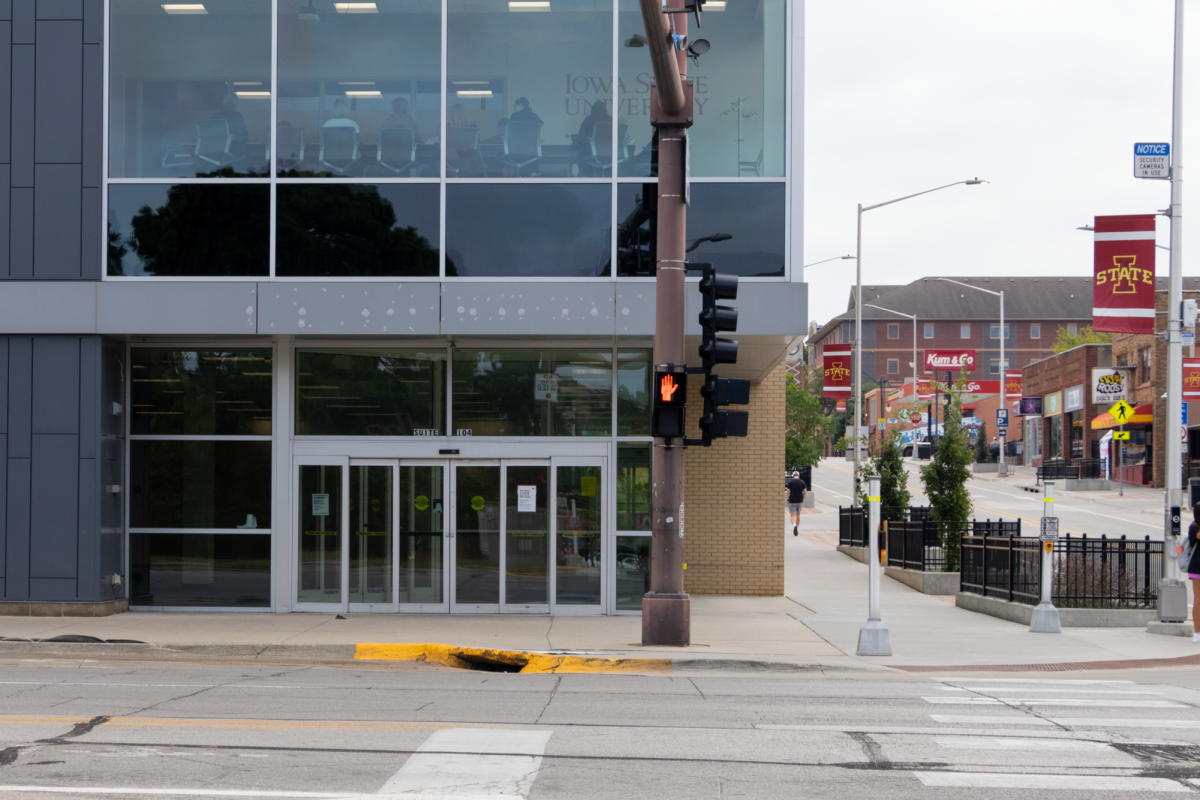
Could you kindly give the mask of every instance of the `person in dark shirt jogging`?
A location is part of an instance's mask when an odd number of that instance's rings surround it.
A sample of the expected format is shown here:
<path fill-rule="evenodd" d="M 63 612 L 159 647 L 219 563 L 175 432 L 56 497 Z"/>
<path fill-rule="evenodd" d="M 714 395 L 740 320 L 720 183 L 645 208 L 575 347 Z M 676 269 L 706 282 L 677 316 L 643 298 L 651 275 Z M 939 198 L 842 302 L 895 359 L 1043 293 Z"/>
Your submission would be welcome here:
<path fill-rule="evenodd" d="M 793 524 L 793 535 L 798 537 L 798 526 L 800 519 L 802 506 L 807 490 L 807 484 L 801 479 L 799 471 L 794 471 L 790 479 L 785 482 L 787 509 Z"/>

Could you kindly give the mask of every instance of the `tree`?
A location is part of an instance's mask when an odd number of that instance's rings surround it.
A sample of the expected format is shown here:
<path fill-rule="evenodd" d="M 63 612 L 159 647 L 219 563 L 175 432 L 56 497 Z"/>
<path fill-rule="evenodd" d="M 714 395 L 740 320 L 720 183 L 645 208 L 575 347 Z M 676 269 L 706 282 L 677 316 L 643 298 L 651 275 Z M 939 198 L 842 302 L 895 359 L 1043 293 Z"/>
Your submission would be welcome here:
<path fill-rule="evenodd" d="M 790 467 L 815 466 L 824 454 L 824 447 L 831 435 L 833 420 L 822 412 L 820 393 L 805 388 L 789 377 L 786 387 L 786 402 L 785 463 Z"/>
<path fill-rule="evenodd" d="M 882 437 L 877 454 L 866 463 L 866 473 L 880 476 L 880 490 L 881 520 L 904 521 L 905 511 L 911 504 L 912 496 L 907 486 L 908 474 L 903 458 L 899 428 L 893 428 L 888 434 Z M 867 484 L 865 480 L 860 491 L 859 504 L 866 508 L 867 499 L 866 492 Z"/>
<path fill-rule="evenodd" d="M 1057 354 L 1084 344 L 1101 343 L 1111 343 L 1112 338 L 1111 333 L 1095 332 L 1091 326 L 1084 326 L 1078 329 L 1077 333 L 1073 335 L 1064 327 L 1057 328 L 1057 337 L 1052 351 Z"/>
<path fill-rule="evenodd" d="M 943 547 L 945 572 L 959 571 L 962 524 L 969 520 L 972 510 L 972 502 L 965 485 L 971 474 L 968 466 L 971 462 L 971 453 L 967 445 L 967 438 L 962 428 L 961 397 L 963 382 L 962 378 L 949 393 L 951 400 L 946 410 L 942 434 L 932 463 L 921 468 L 921 480 L 931 505 L 930 517 L 939 523 L 939 534 Z"/>
<path fill-rule="evenodd" d="M 978 432 L 975 444 L 974 451 L 975 462 L 982 464 L 991 463 L 992 459 L 991 454 L 990 444 L 987 437 L 987 429 L 986 422 L 981 422 Z"/>

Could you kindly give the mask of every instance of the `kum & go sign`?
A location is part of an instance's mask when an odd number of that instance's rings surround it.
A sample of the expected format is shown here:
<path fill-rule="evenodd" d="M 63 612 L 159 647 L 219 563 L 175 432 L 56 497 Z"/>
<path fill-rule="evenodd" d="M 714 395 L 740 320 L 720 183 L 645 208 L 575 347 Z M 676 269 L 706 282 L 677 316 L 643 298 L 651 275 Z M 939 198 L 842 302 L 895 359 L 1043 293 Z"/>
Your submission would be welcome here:
<path fill-rule="evenodd" d="M 924 368 L 926 372 L 943 371 L 949 370 L 956 371 L 962 370 L 973 371 L 975 363 L 975 350 L 924 350 Z"/>

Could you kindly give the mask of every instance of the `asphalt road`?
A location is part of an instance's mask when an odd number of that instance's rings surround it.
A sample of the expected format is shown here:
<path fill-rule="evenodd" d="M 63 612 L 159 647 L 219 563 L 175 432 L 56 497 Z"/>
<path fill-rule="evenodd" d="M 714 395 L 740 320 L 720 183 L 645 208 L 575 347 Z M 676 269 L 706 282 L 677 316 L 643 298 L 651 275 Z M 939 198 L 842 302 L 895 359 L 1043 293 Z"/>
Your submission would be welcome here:
<path fill-rule="evenodd" d="M 63 660 L 0 661 L 0 795 L 8 800 L 54 797 L 362 797 L 695 798 L 979 798 L 1126 798 L 1173 793 L 1200 795 L 1200 677 L 1194 669 L 1129 672 L 936 676 L 870 669 L 810 669 L 770 674 L 695 672 L 658 677 L 631 675 L 522 675 L 421 668 L 260 667 Z"/>
<path fill-rule="evenodd" d="M 1123 498 L 1113 491 L 1056 493 L 1055 514 L 1060 518 L 1060 532 L 1075 535 L 1141 538 L 1150 536 L 1151 540 L 1161 540 L 1163 531 L 1162 493 L 1145 490 L 1130 490 Z M 1022 486 L 1034 486 L 1033 478 L 1013 476 L 1004 482 L 975 477 L 968 483 L 977 519 L 1022 520 L 1022 535 L 1037 535 L 1038 521 L 1042 514 L 1043 496 L 1022 490 Z M 850 505 L 853 466 L 843 459 L 826 459 L 814 469 L 813 480 L 818 502 L 835 510 L 838 505 Z M 906 461 L 909 471 L 909 488 L 914 497 L 913 505 L 925 505 L 929 502 L 923 493 L 919 475 L 920 462 Z M 836 519 L 830 518 L 829 529 L 837 529 Z M 1184 514 L 1184 525 L 1190 523 L 1190 514 Z"/>

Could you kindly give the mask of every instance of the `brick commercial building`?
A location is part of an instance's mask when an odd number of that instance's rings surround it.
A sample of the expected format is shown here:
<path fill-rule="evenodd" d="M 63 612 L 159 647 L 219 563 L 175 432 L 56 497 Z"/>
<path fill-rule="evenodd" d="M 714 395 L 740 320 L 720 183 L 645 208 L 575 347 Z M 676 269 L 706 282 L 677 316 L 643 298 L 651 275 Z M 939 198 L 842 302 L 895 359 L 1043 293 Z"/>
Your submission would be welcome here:
<path fill-rule="evenodd" d="M 637 3 L 553 2 L 533 14 L 504 2 L 377 2 L 344 14 L 328 0 L 212 0 L 183 4 L 135 0 L 0 0 L 0 45 L 4 54 L 0 178 L 5 183 L 0 303 L 0 614 L 105 614 L 126 608 L 405 613 L 639 614 L 648 579 L 653 493 L 651 419 L 657 254 L 657 142 L 650 120 L 650 59 Z M 807 287 L 803 280 L 803 3 L 757 0 L 704 16 L 704 35 L 721 44 L 704 56 L 695 83 L 695 125 L 688 131 L 690 258 L 739 276 L 739 360 L 718 372 L 752 382 L 749 437 L 686 453 L 686 589 L 702 593 L 783 593 L 782 491 L 785 359 L 807 330 Z M 686 286 L 688 360 L 699 365 L 699 275 Z M 691 435 L 698 437 L 699 381 L 691 382 Z"/>
<path fill-rule="evenodd" d="M 1027 466 L 1039 467 L 1046 461 L 1057 460 L 1069 462 L 1100 458 L 1100 440 L 1108 430 L 1093 430 L 1090 422 L 1108 409 L 1111 403 L 1093 403 L 1091 380 L 1093 368 L 1113 366 L 1113 346 L 1108 344 L 1089 344 L 1079 346 L 1026 366 L 1022 374 L 1023 396 L 1041 398 L 1043 412 L 1012 420 L 1012 424 L 1023 427 L 1025 440 L 1023 463 Z M 1128 480 L 1135 484 L 1134 470 L 1127 469 Z"/>

